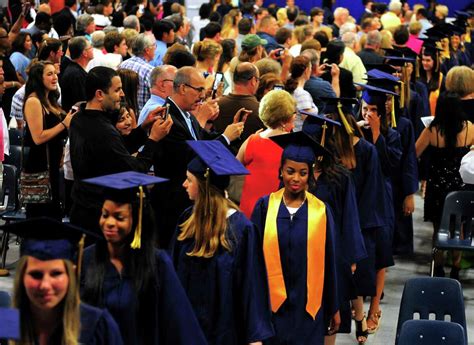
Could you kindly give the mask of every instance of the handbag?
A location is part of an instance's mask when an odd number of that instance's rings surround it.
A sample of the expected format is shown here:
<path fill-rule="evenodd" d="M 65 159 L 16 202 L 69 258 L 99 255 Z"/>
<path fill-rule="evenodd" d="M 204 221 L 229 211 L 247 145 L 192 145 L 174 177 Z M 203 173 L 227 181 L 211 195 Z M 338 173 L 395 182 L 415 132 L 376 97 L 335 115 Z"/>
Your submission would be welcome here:
<path fill-rule="evenodd" d="M 19 199 L 22 204 L 44 204 L 52 201 L 52 196 L 50 178 L 50 172 L 49 149 L 47 142 L 46 145 L 47 168 L 45 171 L 30 173 L 24 171 L 23 163 L 24 161 L 24 134 L 22 138 L 21 159 L 21 165 L 22 167 L 20 177 L 20 192 Z M 44 107 L 43 110 L 43 128 L 45 128 L 45 118 Z"/>

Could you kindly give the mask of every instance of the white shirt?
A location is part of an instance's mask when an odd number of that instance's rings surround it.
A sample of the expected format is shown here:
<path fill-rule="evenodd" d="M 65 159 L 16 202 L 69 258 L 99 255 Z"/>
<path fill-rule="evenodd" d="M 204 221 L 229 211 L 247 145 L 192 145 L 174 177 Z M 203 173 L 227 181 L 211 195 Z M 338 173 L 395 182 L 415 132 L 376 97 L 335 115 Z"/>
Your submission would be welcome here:
<path fill-rule="evenodd" d="M 471 146 L 471 150 L 462 159 L 459 171 L 461 176 L 464 183 L 469 184 L 473 184 L 474 186 L 474 151 Z"/>

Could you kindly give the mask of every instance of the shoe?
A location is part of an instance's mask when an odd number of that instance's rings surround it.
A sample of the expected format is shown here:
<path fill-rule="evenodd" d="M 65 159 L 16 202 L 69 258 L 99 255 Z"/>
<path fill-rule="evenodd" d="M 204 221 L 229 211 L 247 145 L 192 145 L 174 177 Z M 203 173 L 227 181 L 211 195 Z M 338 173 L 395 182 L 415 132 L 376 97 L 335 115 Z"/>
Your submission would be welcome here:
<path fill-rule="evenodd" d="M 365 316 L 360 320 L 359 321 L 354 318 L 355 323 L 356 327 L 356 338 L 358 342 L 359 345 L 363 345 L 367 341 L 368 335 L 367 321 Z"/>
<path fill-rule="evenodd" d="M 368 320 L 372 321 L 373 322 L 375 326 L 373 327 L 368 328 L 368 333 L 371 334 L 375 334 L 379 327 L 381 322 L 382 312 L 379 310 L 378 312 L 371 314 L 369 314 Z"/>
<path fill-rule="evenodd" d="M 434 269 L 434 276 L 437 277 L 445 277 L 445 273 L 444 269 L 442 265 L 438 266 L 435 266 Z"/>
<path fill-rule="evenodd" d="M 459 281 L 459 276 L 460 268 L 453 266 L 450 273 L 450 278 L 455 279 Z"/>

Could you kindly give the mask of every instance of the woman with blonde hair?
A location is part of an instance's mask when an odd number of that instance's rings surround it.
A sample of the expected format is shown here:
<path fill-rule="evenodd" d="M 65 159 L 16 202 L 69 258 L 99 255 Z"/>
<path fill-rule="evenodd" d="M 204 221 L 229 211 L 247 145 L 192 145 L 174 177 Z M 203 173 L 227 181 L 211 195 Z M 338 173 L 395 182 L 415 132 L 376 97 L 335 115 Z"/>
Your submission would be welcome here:
<path fill-rule="evenodd" d="M 456 66 L 451 69 L 448 73 L 446 77 L 446 81 L 445 86 L 447 90 L 456 94 L 460 97 L 461 101 L 461 105 L 467 118 L 470 122 L 474 123 L 474 70 L 466 66 Z"/>
<path fill-rule="evenodd" d="M 201 327 L 210 345 L 225 345 L 262 344 L 262 341 L 273 336 L 267 283 L 262 249 L 256 228 L 239 210 L 237 206 L 225 196 L 231 175 L 240 175 L 249 173 L 220 141 L 187 141 L 197 155 L 187 166 L 187 175 L 183 185 L 194 204 L 182 214 L 171 248 L 174 266 L 195 312 Z"/>
<path fill-rule="evenodd" d="M 73 226 L 48 218 L 42 217 L 5 225 L 2 230 L 24 237 L 20 247 L 21 257 L 17 266 L 14 287 L 13 307 L 20 310 L 20 340 L 10 343 L 15 345 L 32 344 L 65 344 L 69 345 L 82 344 L 123 344 L 117 324 L 107 311 L 92 307 L 80 301 L 76 271 L 73 260 L 78 248 L 78 243 L 84 231 Z"/>
<path fill-rule="evenodd" d="M 289 133 L 293 130 L 296 113 L 296 103 L 293 97 L 287 92 L 283 90 L 272 90 L 265 95 L 260 102 L 259 111 L 259 117 L 267 128 L 263 131 L 250 136 L 242 145 L 237 155 L 237 159 L 243 163 L 249 170 L 251 174 L 246 176 L 243 187 L 240 206 L 243 213 L 249 217 L 257 200 L 261 197 L 277 190 L 279 186 L 278 171 L 282 149 L 272 141 L 270 139 L 272 136 Z"/>
<path fill-rule="evenodd" d="M 222 53 L 222 49 L 221 45 L 213 41 L 209 40 L 201 41 L 195 43 L 193 47 L 193 54 L 196 58 L 196 68 L 201 71 L 205 78 L 215 73 L 220 56 Z"/>
<path fill-rule="evenodd" d="M 240 11 L 237 9 L 232 9 L 224 16 L 223 21 L 221 33 L 221 37 L 224 39 L 235 39 L 239 36 L 238 25 L 239 21 L 242 19 L 242 15 Z"/>
<path fill-rule="evenodd" d="M 287 9 L 285 8 L 279 8 L 276 14 L 278 26 L 280 27 L 284 27 L 285 25 L 289 23 L 289 22 L 287 14 Z"/>

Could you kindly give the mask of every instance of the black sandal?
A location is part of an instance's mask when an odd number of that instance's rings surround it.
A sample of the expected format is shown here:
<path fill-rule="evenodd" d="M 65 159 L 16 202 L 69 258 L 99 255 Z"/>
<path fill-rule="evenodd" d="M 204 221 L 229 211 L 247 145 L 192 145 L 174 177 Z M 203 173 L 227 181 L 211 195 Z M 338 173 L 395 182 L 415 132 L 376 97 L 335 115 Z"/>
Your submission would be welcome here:
<path fill-rule="evenodd" d="M 363 345 L 367 341 L 368 335 L 368 329 L 365 315 L 362 320 L 358 321 L 359 320 L 354 319 L 356 327 L 356 338 L 358 342 L 359 345 Z M 365 340 L 361 341 L 360 338 L 365 338 Z"/>

